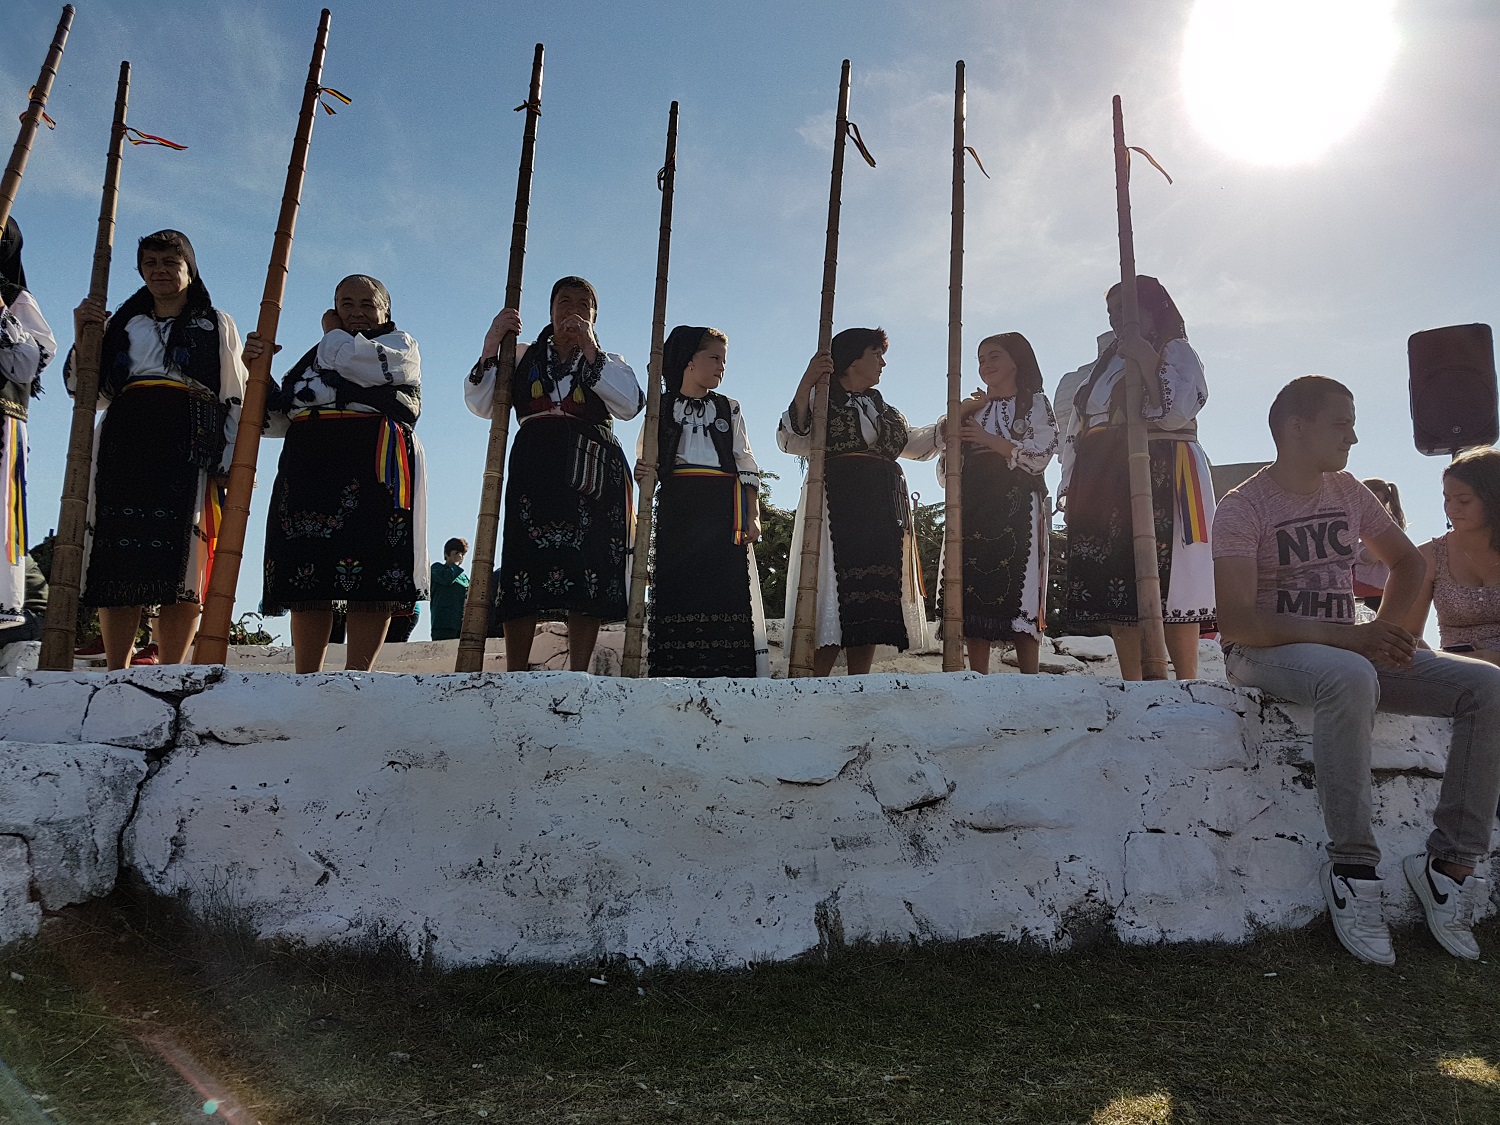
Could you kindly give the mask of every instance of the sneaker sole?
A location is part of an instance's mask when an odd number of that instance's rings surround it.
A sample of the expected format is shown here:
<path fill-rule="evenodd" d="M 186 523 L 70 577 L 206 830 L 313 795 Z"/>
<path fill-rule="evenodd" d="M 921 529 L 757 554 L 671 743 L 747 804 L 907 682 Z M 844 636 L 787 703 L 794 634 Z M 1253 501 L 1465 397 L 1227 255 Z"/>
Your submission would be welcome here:
<path fill-rule="evenodd" d="M 1427 858 L 1424 854 L 1405 857 L 1402 863 L 1403 874 L 1408 885 L 1413 891 L 1422 907 L 1428 930 L 1439 944 L 1453 956 L 1467 960 L 1479 960 L 1481 951 L 1455 945 L 1452 936 L 1443 928 L 1434 924 L 1432 913 L 1437 904 L 1432 900 L 1426 877 Z"/>

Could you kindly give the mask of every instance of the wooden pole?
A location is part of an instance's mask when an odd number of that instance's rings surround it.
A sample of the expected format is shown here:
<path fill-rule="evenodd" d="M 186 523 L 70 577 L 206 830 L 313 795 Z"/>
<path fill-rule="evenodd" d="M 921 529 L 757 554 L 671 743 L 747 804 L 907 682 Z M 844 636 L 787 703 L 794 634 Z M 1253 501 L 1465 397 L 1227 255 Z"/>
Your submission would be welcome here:
<path fill-rule="evenodd" d="M 964 201 L 966 90 L 964 61 L 956 63 L 952 187 L 952 225 L 950 255 L 946 452 L 944 564 L 942 578 L 944 615 L 943 628 L 943 671 L 960 671 L 964 669 L 963 619 L 962 451 L 961 425 L 962 389 L 962 302 L 964 235 Z"/>
<path fill-rule="evenodd" d="M 276 339 L 314 120 L 318 108 L 322 71 L 330 22 L 330 10 L 322 9 L 292 149 L 256 331 L 265 344 L 262 353 L 251 364 L 233 454 L 221 525 L 194 655 L 195 664 L 221 664 L 226 660 L 229 634 L 254 485 L 257 455 L 263 427 Z"/>
<path fill-rule="evenodd" d="M 678 121 L 678 104 L 675 100 L 670 107 L 665 159 L 661 179 L 662 198 L 654 310 L 646 410 L 642 436 L 642 462 L 646 470 L 645 477 L 639 484 L 629 606 L 622 658 L 622 674 L 628 678 L 642 675 L 642 658 L 654 492 L 658 476 L 658 438 L 666 312 Z"/>
<path fill-rule="evenodd" d="M 1127 358 L 1125 371 L 1128 458 L 1138 614 L 1142 648 L 1142 673 L 1145 680 L 1163 680 L 1169 678 L 1152 502 L 1149 444 L 1145 422 L 1141 415 L 1145 375 L 1134 360 Z M 1129 189 L 1129 154 L 1125 141 L 1121 98 L 1117 94 L 1113 100 L 1113 129 L 1121 277 L 1120 299 L 1121 321 L 1117 335 L 1139 330 L 1139 311 Z"/>
<path fill-rule="evenodd" d="M 40 670 L 69 671 L 73 668 L 85 535 L 104 324 L 86 323 L 75 342 L 74 362 L 75 388 L 66 467 L 49 582 L 49 601 L 39 660 Z M 103 308 L 107 301 L 126 128 L 131 63 L 121 61 L 98 221 L 89 297 Z"/>
<path fill-rule="evenodd" d="M 516 336 L 508 333 L 501 342 L 492 402 L 492 413 L 481 500 L 471 565 L 471 583 L 465 607 L 455 668 L 457 672 L 482 672 L 492 593 L 492 577 L 498 533 L 511 404 L 511 385 L 516 363 Z M 535 46 L 529 96 L 525 104 L 526 120 L 518 176 L 505 303 L 505 307 L 518 309 L 520 305 L 538 120 L 540 116 L 544 52 L 543 43 Z"/>
<path fill-rule="evenodd" d="M 22 115 L 19 133 L 0 183 L 0 230 L 2 230 L 10 216 L 14 202 L 30 153 L 34 137 L 43 117 L 45 107 L 55 79 L 75 12 L 73 5 L 69 4 L 64 7 L 51 44 L 37 80 L 31 92 L 28 108 Z"/>
<path fill-rule="evenodd" d="M 824 516 L 824 470 L 829 384 L 826 376 L 814 386 L 810 423 L 810 445 L 805 489 L 804 528 L 792 632 L 789 644 L 789 677 L 809 677 L 814 672 L 819 567 Z M 851 66 L 847 58 L 842 64 L 831 173 L 818 344 L 819 353 L 831 351 L 844 159 L 848 124 Z"/>

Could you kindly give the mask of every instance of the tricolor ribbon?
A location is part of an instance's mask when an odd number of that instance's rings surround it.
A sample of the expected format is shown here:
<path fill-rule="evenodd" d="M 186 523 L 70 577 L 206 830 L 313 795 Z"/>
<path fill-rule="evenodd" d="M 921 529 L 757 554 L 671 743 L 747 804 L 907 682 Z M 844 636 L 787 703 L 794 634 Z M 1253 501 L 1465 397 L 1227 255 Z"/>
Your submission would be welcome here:
<path fill-rule="evenodd" d="M 973 146 L 965 146 L 964 150 L 975 160 L 976 164 L 987 179 L 991 178 L 984 166 L 976 150 Z"/>
<path fill-rule="evenodd" d="M 403 428 L 395 420 L 385 417 L 377 443 L 377 478 L 391 490 L 396 508 L 406 510 L 412 509 L 412 466 Z"/>
<path fill-rule="evenodd" d="M 876 162 L 864 143 L 858 126 L 852 121 L 846 121 L 846 133 L 854 142 L 862 156 L 871 168 L 876 167 Z"/>
<path fill-rule="evenodd" d="M 27 516 L 25 500 L 26 472 L 26 452 L 22 438 L 20 420 L 6 416 L 3 420 L 3 464 L 4 478 L 8 484 L 8 501 L 4 512 L 0 516 L 4 523 L 5 557 L 8 564 L 13 566 L 21 563 L 26 553 L 27 535 Z"/>
<path fill-rule="evenodd" d="M 1126 151 L 1127 168 L 1128 166 L 1130 152 L 1137 152 L 1144 156 L 1151 164 L 1158 171 L 1164 176 L 1169 184 L 1173 183 L 1173 179 L 1156 159 L 1146 149 L 1136 146 L 1127 146 Z"/>
<path fill-rule="evenodd" d="M 699 466 L 684 466 L 673 469 L 671 475 L 678 477 L 697 478 L 725 478 L 733 481 L 732 508 L 733 542 L 737 545 L 743 545 L 748 542 L 749 529 L 757 512 L 758 490 L 744 482 L 737 472 L 728 472 L 715 468 Z"/>
<path fill-rule="evenodd" d="M 1197 461 L 1188 442 L 1174 442 L 1175 458 L 1174 472 L 1176 496 L 1182 525 L 1182 534 L 1184 546 L 1208 541 L 1208 525 L 1203 484 L 1199 473 Z"/>
<path fill-rule="evenodd" d="M 172 141 L 165 138 L 143 132 L 127 125 L 124 129 L 125 138 L 133 145 L 156 145 L 178 151 L 185 151 L 187 146 Z"/>
<path fill-rule="evenodd" d="M 334 115 L 337 111 L 326 102 L 321 100 L 321 95 L 326 94 L 341 102 L 347 106 L 352 104 L 352 99 L 335 89 L 327 87 L 319 87 L 319 104 L 326 114 Z"/>

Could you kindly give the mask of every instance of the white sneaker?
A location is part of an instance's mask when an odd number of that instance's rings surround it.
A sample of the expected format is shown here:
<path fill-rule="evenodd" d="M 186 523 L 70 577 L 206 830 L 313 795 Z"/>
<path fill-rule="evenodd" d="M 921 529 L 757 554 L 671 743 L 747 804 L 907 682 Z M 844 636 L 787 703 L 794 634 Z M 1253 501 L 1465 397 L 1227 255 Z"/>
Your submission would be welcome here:
<path fill-rule="evenodd" d="M 1320 882 L 1330 913 L 1335 934 L 1347 950 L 1360 960 L 1377 965 L 1393 965 L 1396 959 L 1389 932 L 1382 915 L 1382 880 L 1350 879 L 1334 874 L 1332 861 L 1325 861 L 1320 870 Z"/>
<path fill-rule="evenodd" d="M 1406 858 L 1401 865 L 1406 879 L 1422 904 L 1429 929 L 1438 942 L 1453 956 L 1476 961 L 1480 956 L 1480 950 L 1471 928 L 1475 913 L 1488 894 L 1486 880 L 1472 874 L 1461 884 L 1434 868 L 1428 855 L 1419 853 Z"/>

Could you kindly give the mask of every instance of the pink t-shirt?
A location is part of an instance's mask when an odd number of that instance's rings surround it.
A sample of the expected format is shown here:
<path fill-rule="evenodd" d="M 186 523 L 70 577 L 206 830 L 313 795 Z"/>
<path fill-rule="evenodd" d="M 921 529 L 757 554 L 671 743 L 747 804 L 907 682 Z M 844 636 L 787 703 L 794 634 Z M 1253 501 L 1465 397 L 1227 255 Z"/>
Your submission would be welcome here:
<path fill-rule="evenodd" d="M 1256 606 L 1261 610 L 1352 625 L 1355 620 L 1352 569 L 1360 539 L 1369 540 L 1396 526 L 1386 509 L 1361 481 L 1348 472 L 1324 473 L 1320 490 L 1308 496 L 1283 491 L 1264 468 L 1219 501 L 1212 528 L 1211 541 L 1214 558 L 1253 557 L 1257 564 Z"/>

